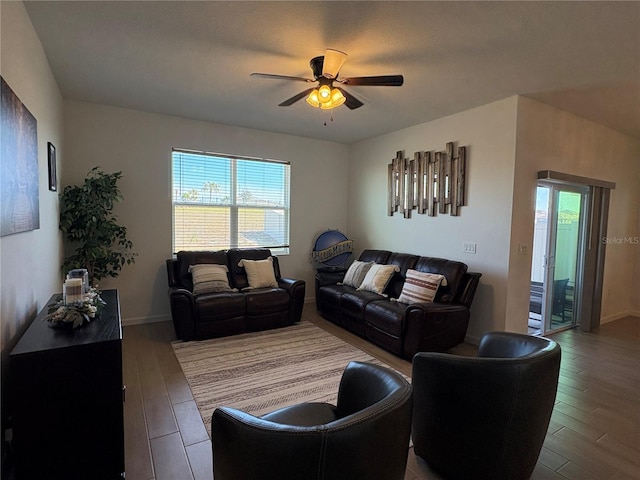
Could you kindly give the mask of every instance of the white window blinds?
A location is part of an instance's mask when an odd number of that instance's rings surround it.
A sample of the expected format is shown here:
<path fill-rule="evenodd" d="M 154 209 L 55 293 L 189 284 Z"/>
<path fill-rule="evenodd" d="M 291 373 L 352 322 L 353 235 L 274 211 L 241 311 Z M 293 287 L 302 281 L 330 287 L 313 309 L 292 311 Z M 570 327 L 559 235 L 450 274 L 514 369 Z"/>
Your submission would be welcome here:
<path fill-rule="evenodd" d="M 215 250 L 239 247 L 268 247 L 275 253 L 289 253 L 290 164 L 286 162 L 239 157 L 182 150 L 172 150 L 173 243 L 174 252 L 182 250 Z"/>

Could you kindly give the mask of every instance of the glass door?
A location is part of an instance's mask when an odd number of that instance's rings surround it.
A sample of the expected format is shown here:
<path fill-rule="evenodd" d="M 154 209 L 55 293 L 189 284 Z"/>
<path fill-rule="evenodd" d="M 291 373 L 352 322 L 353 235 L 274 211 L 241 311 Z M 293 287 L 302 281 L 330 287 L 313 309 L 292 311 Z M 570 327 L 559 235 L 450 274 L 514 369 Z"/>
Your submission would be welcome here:
<path fill-rule="evenodd" d="M 585 211 L 588 190 L 584 188 L 540 182 L 537 189 L 536 220 L 532 261 L 532 272 L 530 298 L 529 332 L 542 334 L 576 325 L 578 317 L 577 308 L 580 296 L 584 254 Z"/>

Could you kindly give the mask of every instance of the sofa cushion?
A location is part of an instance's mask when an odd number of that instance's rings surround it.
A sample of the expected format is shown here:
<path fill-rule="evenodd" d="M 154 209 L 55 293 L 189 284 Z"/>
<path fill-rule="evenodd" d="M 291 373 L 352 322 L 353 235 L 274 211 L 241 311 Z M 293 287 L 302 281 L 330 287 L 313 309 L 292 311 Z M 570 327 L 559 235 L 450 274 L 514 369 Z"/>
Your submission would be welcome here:
<path fill-rule="evenodd" d="M 356 288 L 360 287 L 366 275 L 370 269 L 374 262 L 364 262 L 356 260 L 349 267 L 343 279 L 342 284 Z"/>
<path fill-rule="evenodd" d="M 340 297 L 339 314 L 339 324 L 346 329 L 361 336 L 365 336 L 365 319 L 364 314 L 366 305 L 370 302 L 383 300 L 388 303 L 382 296 L 376 293 L 368 291 L 360 291 L 351 289 L 351 291 L 346 292 Z"/>
<path fill-rule="evenodd" d="M 239 267 L 244 267 L 246 273 L 249 286 L 242 290 L 271 287 L 277 287 L 278 285 L 275 277 L 272 257 L 262 260 L 254 260 L 242 259 L 238 264 Z"/>
<path fill-rule="evenodd" d="M 262 288 L 260 289 L 250 290 L 245 293 L 246 309 L 246 314 L 253 316 L 286 311 L 288 310 L 289 302 L 289 296 L 285 290 L 278 288 Z"/>
<path fill-rule="evenodd" d="M 388 257 L 386 264 L 398 266 L 399 270 L 391 278 L 386 288 L 384 293 L 393 298 L 398 298 L 402 290 L 404 283 L 407 270 L 414 269 L 416 263 L 420 257 L 416 255 L 394 252 Z"/>
<path fill-rule="evenodd" d="M 178 265 L 177 271 L 178 281 L 180 286 L 190 291 L 193 291 L 192 275 L 189 271 L 190 266 L 201 264 L 211 264 L 228 265 L 226 252 L 223 250 L 218 251 L 181 251 L 177 253 L 176 257 Z"/>
<path fill-rule="evenodd" d="M 370 302 L 378 300 L 384 300 L 380 295 L 373 292 L 367 291 L 350 290 L 343 293 L 340 299 L 340 307 L 343 313 L 362 318 L 366 305 Z"/>
<path fill-rule="evenodd" d="M 244 316 L 246 309 L 245 294 L 241 293 L 222 293 L 204 294 L 197 297 L 195 303 L 196 317 L 198 322 L 214 322 Z"/>
<path fill-rule="evenodd" d="M 238 266 L 241 260 L 264 260 L 271 257 L 271 251 L 266 248 L 234 248 L 227 251 L 229 274 L 231 285 L 241 290 L 249 286 L 246 269 L 242 266 Z M 273 267 L 275 274 L 276 280 L 280 279 L 280 274 L 277 257 L 273 257 Z"/>
<path fill-rule="evenodd" d="M 365 308 L 365 318 L 366 324 L 371 326 L 387 334 L 397 337 L 401 337 L 403 333 L 404 317 L 407 306 L 396 302 L 391 302 L 383 300 L 369 302 Z"/>
<path fill-rule="evenodd" d="M 373 262 L 379 264 L 386 264 L 388 259 L 392 252 L 387 250 L 384 250 L 364 249 L 357 260 L 368 262 Z"/>
<path fill-rule="evenodd" d="M 331 285 L 326 285 L 319 288 L 318 294 L 322 300 L 338 305 L 340 301 L 342 295 L 348 292 L 354 292 L 355 288 L 344 285 L 338 284 L 333 284 Z"/>
<path fill-rule="evenodd" d="M 189 266 L 189 271 L 192 275 L 193 287 L 193 294 L 198 295 L 208 293 L 230 292 L 234 291 L 229 285 L 227 274 L 228 270 L 225 265 L 209 264 L 198 264 Z"/>
<path fill-rule="evenodd" d="M 443 275 L 439 274 L 426 273 L 417 271 L 410 268 L 406 274 L 406 279 L 401 293 L 398 299 L 399 302 L 411 304 L 416 303 L 433 302 L 441 282 L 446 286 L 446 280 Z"/>
<path fill-rule="evenodd" d="M 361 285 L 356 289 L 362 291 L 369 291 L 380 295 L 384 295 L 384 291 L 391 278 L 395 272 L 399 272 L 399 267 L 395 265 L 385 265 L 375 264 L 370 267 Z"/>

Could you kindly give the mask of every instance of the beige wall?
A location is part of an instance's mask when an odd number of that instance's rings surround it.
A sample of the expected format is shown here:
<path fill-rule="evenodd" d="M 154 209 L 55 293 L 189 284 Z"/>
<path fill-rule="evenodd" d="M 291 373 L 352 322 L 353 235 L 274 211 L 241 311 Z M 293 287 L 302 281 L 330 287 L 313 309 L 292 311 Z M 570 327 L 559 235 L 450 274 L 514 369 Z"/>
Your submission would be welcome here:
<path fill-rule="evenodd" d="M 468 265 L 470 271 L 482 272 L 483 276 L 473 305 L 468 337 L 469 341 L 477 341 L 484 331 L 505 329 L 505 314 L 510 238 L 510 223 L 512 207 L 515 146 L 517 97 L 512 97 L 488 105 L 355 144 L 351 146 L 349 169 L 349 234 L 355 239 L 358 252 L 364 248 L 377 248 L 462 261 Z M 467 205 L 462 208 L 458 217 L 440 214 L 433 218 L 413 212 L 411 219 L 404 219 L 401 214 L 387 215 L 387 165 L 399 150 L 404 150 L 406 156 L 412 158 L 415 151 L 442 151 L 449 140 L 467 148 Z M 477 254 L 463 253 L 463 242 L 477 243 Z"/>
<path fill-rule="evenodd" d="M 493 329 L 526 332 L 527 324 L 537 171 L 549 169 L 616 182 L 617 186 L 611 196 L 608 236 L 615 238 L 639 237 L 640 169 L 640 141 L 621 134 L 576 116 L 523 97 L 512 97 L 488 105 L 352 145 L 350 153 L 349 212 L 348 232 L 356 241 L 357 249 L 375 248 L 449 258 L 467 263 L 470 270 L 484 273 L 472 309 L 467 341 L 476 342 L 484 331 Z M 412 159 L 414 151 L 443 149 L 447 140 L 468 146 L 468 205 L 462 208 L 460 216 L 440 215 L 434 218 L 413 213 L 411 220 L 398 215 L 386 216 L 387 165 L 398 149 Z M 640 245 L 629 243 L 609 244 L 607 249 L 601 322 L 605 322 L 631 314 L 639 316 Z M 463 242 L 477 242 L 477 253 L 473 255 L 461 252 Z M 528 246 L 526 255 L 518 255 L 518 243 Z"/>
<path fill-rule="evenodd" d="M 607 236 L 612 239 L 640 238 L 639 220 L 640 214 L 640 141 L 571 114 L 521 96 L 518 102 L 518 121 L 516 167 L 514 181 L 514 213 L 511 230 L 514 240 L 510 254 L 509 289 L 507 313 L 510 318 L 521 318 L 528 302 L 527 289 L 532 256 L 518 256 L 513 247 L 519 240 L 531 246 L 533 233 L 533 220 L 537 172 L 541 170 L 553 170 L 565 173 L 615 182 L 617 186 L 611 193 Z M 601 319 L 602 323 L 632 314 L 640 316 L 640 310 L 638 301 L 640 288 L 638 272 L 640 263 L 640 244 L 623 243 L 609 243 L 606 248 Z"/>
<path fill-rule="evenodd" d="M 313 271 L 307 260 L 317 234 L 329 228 L 340 228 L 355 240 L 356 250 L 379 248 L 461 260 L 484 275 L 473 307 L 469 338 L 473 342 L 487 329 L 525 330 L 530 255 L 515 255 L 518 242 L 531 246 L 535 171 L 548 168 L 615 181 L 618 186 L 612 193 L 609 236 L 621 238 L 639 236 L 639 141 L 528 99 L 514 97 L 349 146 L 339 144 L 74 101 L 63 102 L 38 39 L 21 2 L 0 2 L 2 29 L 1 73 L 38 120 L 41 229 L 0 239 L 2 305 L 0 315 L 2 353 L 53 292 L 60 289 L 61 238 L 57 228 L 58 206 L 57 195 L 47 190 L 46 142 L 51 140 L 58 149 L 60 186 L 80 182 L 90 168 L 97 165 L 108 171 L 122 170 L 125 201 L 116 207 L 121 223 L 127 227 L 139 256 L 135 265 L 126 268 L 119 279 L 103 281 L 101 288 L 117 287 L 121 290 L 124 321 L 131 322 L 168 319 L 169 313 L 164 262 L 171 254 L 170 148 L 178 147 L 289 160 L 292 165 L 291 255 L 280 258 L 284 274 L 307 281 L 307 300 L 313 299 Z M 398 149 L 410 156 L 416 151 L 442 149 L 449 140 L 468 147 L 468 205 L 462 208 L 459 217 L 413 215 L 412 219 L 386 215 L 387 165 Z M 636 293 L 640 276 L 639 246 L 613 243 L 607 250 L 602 321 L 640 311 L 640 300 Z M 462 253 L 462 242 L 476 242 L 476 255 Z"/>
<path fill-rule="evenodd" d="M 21 2 L 0 2 L 0 74 L 37 120 L 39 195 L 40 229 L 31 231 L 0 237 L 0 344 L 2 351 L 2 392 L 4 397 L 6 360 L 8 353 L 28 324 L 45 304 L 51 294 L 61 289 L 60 267 L 62 256 L 61 237 L 58 231 L 58 198 L 56 193 L 48 190 L 47 142 L 52 142 L 56 147 L 59 159 L 64 157 L 62 110 L 62 98 L 49 67 L 41 45 Z"/>
<path fill-rule="evenodd" d="M 2 298 L 0 316 L 3 354 L 6 345 L 12 342 L 25 323 L 32 318 L 54 292 L 60 290 L 61 238 L 58 231 L 58 201 L 57 194 L 48 190 L 47 142 L 51 142 L 56 146 L 58 158 L 64 158 L 62 119 L 62 99 L 41 46 L 22 3 L 18 2 L 0 2 L 1 16 L 1 75 L 37 120 L 40 229 L 6 236 L 0 238 L 0 259 L 1 263 L 0 286 Z M 59 176 L 63 172 L 59 161 Z"/>
<path fill-rule="evenodd" d="M 122 314 L 124 323 L 170 319 L 165 261 L 172 255 L 172 233 L 170 173 L 170 154 L 173 147 L 291 161 L 291 210 L 290 255 L 279 258 L 283 275 L 305 280 L 307 284 L 307 300 L 314 297 L 313 270 L 308 260 L 316 235 L 329 228 L 346 229 L 346 218 L 348 147 L 340 144 L 240 128 L 81 102 L 64 101 L 66 154 L 64 184 L 81 182 L 89 169 L 97 165 L 107 172 L 122 170 L 121 190 L 125 198 L 115 209 L 120 223 L 126 227 L 138 256 L 134 265 L 126 267 L 117 279 L 104 279 L 100 288 L 118 288 L 121 294 Z"/>

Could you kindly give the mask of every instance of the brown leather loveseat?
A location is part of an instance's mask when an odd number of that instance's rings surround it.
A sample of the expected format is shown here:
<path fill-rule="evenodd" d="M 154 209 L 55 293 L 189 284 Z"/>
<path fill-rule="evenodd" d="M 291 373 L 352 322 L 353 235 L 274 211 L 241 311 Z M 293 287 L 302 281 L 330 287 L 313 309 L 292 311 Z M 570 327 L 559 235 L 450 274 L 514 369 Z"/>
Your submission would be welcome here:
<path fill-rule="evenodd" d="M 397 267 L 382 292 L 378 293 L 343 284 L 343 274 L 319 271 L 316 275 L 316 306 L 321 315 L 332 322 L 399 356 L 410 359 L 419 351 L 444 351 L 464 341 L 470 317 L 470 307 L 482 273 L 467 272 L 467 265 L 461 262 L 382 250 L 364 250 L 357 261 Z M 442 282 L 437 288 L 433 301 L 425 302 L 417 300 L 405 304 L 405 283 L 408 271 L 442 276 Z"/>
<path fill-rule="evenodd" d="M 305 281 L 281 277 L 277 256 L 272 256 L 268 248 L 249 248 L 214 251 L 182 251 L 177 253 L 176 258 L 166 260 L 172 318 L 177 337 L 182 340 L 205 339 L 286 326 L 299 322 L 302 314 L 305 292 Z"/>

